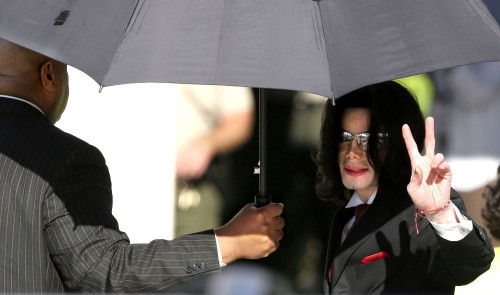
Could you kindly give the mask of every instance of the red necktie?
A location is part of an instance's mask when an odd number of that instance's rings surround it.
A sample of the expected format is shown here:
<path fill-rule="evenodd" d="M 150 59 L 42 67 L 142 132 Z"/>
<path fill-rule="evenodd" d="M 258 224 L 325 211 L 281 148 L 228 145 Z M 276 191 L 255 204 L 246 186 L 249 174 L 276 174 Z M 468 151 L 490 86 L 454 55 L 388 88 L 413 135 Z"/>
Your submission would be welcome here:
<path fill-rule="evenodd" d="M 370 205 L 368 204 L 364 204 L 364 203 L 355 207 L 355 219 L 353 223 L 349 229 L 347 233 L 348 236 L 352 230 L 359 222 L 362 217 L 366 212 L 368 209 Z M 330 284 L 331 284 L 333 276 L 333 262 L 328 271 L 328 280 Z"/>
<path fill-rule="evenodd" d="M 347 235 L 349 235 L 352 230 L 359 222 L 364 214 L 365 214 L 369 207 L 369 204 L 361 204 L 355 207 L 355 219 L 353 223 L 349 229 Z"/>

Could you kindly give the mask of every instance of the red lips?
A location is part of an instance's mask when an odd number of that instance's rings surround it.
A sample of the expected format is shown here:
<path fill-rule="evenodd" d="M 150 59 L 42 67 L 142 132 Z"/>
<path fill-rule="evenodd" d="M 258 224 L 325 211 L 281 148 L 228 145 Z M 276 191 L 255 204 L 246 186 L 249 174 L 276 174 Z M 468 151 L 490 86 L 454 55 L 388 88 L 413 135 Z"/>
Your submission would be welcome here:
<path fill-rule="evenodd" d="M 357 166 L 344 166 L 344 170 L 346 173 L 347 174 L 351 176 L 358 176 L 363 174 L 368 171 L 368 169 L 363 167 Z"/>

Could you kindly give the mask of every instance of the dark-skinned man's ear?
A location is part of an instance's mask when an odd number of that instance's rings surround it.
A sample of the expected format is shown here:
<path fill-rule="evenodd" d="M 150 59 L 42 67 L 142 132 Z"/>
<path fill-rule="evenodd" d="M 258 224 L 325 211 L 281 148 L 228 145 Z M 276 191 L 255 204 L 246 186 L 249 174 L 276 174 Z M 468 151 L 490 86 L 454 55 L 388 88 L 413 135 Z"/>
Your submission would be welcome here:
<path fill-rule="evenodd" d="M 40 69 L 41 78 L 41 82 L 43 86 L 47 91 L 52 92 L 56 90 L 56 89 L 53 83 L 54 77 L 54 66 L 52 62 L 48 60 L 42 63 Z"/>

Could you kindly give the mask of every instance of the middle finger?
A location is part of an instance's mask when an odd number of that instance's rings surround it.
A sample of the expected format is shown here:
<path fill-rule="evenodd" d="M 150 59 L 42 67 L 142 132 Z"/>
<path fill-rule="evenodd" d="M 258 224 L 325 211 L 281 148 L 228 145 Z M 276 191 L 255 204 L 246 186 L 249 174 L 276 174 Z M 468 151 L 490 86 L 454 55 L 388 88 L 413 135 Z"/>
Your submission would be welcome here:
<path fill-rule="evenodd" d="M 433 117 L 427 117 L 425 121 L 425 151 L 426 155 L 429 155 L 433 157 L 435 152 L 435 144 L 434 125 L 434 121 Z"/>

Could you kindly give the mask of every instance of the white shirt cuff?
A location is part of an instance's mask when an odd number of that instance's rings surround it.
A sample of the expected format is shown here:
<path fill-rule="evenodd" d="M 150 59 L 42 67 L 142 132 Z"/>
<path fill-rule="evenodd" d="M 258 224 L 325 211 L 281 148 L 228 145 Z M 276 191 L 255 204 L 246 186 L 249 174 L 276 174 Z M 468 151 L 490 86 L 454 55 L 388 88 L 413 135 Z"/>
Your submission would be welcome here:
<path fill-rule="evenodd" d="M 217 236 L 214 231 L 214 234 L 216 242 L 218 257 L 219 264 L 222 269 L 224 267 L 228 265 L 222 262 L 222 257 L 219 245 Z"/>
<path fill-rule="evenodd" d="M 428 219 L 431 224 L 438 234 L 443 238 L 450 241 L 458 241 L 464 238 L 468 234 L 472 231 L 473 227 L 472 221 L 463 216 L 456 206 L 452 203 L 453 208 L 457 217 L 458 217 L 459 223 L 449 223 L 445 224 L 441 223 L 437 223 L 429 219 Z"/>

